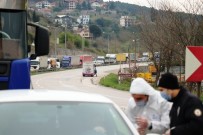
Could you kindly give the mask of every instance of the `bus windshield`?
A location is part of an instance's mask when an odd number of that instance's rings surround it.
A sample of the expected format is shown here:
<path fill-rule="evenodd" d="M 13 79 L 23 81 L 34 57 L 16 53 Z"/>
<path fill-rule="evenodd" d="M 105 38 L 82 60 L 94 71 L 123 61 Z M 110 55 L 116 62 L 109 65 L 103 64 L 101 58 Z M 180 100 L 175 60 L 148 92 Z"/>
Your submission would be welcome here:
<path fill-rule="evenodd" d="M 3 10 L 5 11 L 0 11 L 0 58 L 1 60 L 11 59 L 21 59 L 27 57 L 26 34 L 26 11 L 18 10 L 13 11 L 11 10 Z"/>

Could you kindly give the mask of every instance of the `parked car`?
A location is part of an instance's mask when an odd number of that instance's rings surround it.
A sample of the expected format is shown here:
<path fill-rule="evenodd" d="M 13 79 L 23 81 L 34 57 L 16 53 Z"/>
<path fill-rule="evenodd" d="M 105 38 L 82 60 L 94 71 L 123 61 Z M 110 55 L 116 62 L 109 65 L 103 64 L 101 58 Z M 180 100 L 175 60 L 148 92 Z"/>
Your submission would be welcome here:
<path fill-rule="evenodd" d="M 138 135 L 137 131 L 121 109 L 117 105 L 107 98 L 103 96 L 95 94 L 85 93 L 72 91 L 54 90 L 14 90 L 10 91 L 0 91 L 0 134 L 3 135 Z"/>

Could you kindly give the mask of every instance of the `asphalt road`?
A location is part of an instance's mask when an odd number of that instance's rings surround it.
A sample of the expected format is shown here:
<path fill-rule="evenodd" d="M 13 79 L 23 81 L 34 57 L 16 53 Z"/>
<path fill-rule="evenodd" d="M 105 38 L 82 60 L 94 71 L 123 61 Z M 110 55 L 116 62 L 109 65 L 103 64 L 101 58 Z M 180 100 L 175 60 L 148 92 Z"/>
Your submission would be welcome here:
<path fill-rule="evenodd" d="M 80 91 L 90 93 L 97 93 L 105 96 L 109 98 L 119 105 L 123 110 L 127 105 L 130 96 L 130 92 L 122 91 L 106 87 L 100 86 L 98 83 L 99 79 L 104 76 L 110 73 L 111 72 L 116 72 L 118 71 L 120 67 L 126 67 L 129 65 L 112 65 L 110 66 L 105 66 L 97 67 L 98 75 L 98 77 L 82 77 L 82 68 L 56 72 L 47 73 L 35 75 L 32 75 L 31 80 L 32 78 L 32 82 L 34 89 L 42 89 L 59 90 L 78 91 Z"/>

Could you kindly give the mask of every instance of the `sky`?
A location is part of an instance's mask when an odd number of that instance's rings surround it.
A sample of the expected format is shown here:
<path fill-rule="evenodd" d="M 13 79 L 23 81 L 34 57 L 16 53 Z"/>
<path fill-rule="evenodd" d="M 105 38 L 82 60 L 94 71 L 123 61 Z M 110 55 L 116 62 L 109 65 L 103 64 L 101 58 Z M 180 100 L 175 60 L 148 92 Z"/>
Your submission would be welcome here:
<path fill-rule="evenodd" d="M 127 3 L 134 4 L 142 6 L 146 6 L 149 7 L 149 5 L 147 1 L 148 0 L 104 0 L 105 2 L 110 1 L 118 1 Z"/>
<path fill-rule="evenodd" d="M 161 2 L 168 2 L 166 1 L 173 3 L 175 5 L 179 5 L 180 3 L 184 3 L 185 1 L 189 1 L 187 0 L 104 0 L 105 2 L 108 1 L 118 1 L 127 3 L 134 4 L 138 5 L 143 6 L 151 7 L 152 4 L 153 6 Z M 199 1 L 197 0 L 192 0 L 195 1 Z"/>
<path fill-rule="evenodd" d="M 152 6 L 156 8 L 157 9 L 159 9 L 160 5 L 160 3 L 166 3 L 172 7 L 178 8 L 181 11 L 185 11 L 186 7 L 188 9 L 192 9 L 191 7 L 192 5 L 193 9 L 198 8 L 200 9 L 200 5 L 201 5 L 201 9 L 203 9 L 203 5 L 202 2 L 201 4 L 202 0 L 104 0 L 105 2 L 112 1 L 117 1 L 133 4 L 139 5 L 141 6 L 152 7 Z M 187 11 L 185 12 L 189 12 L 191 11 Z M 189 5 L 190 3 L 190 7 Z"/>

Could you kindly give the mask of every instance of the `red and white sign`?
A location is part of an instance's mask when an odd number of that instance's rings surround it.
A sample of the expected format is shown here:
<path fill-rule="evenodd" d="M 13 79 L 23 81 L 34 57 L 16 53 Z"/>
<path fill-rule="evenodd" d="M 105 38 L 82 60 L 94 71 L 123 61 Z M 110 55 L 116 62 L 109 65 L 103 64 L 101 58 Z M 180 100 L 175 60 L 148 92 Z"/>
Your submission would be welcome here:
<path fill-rule="evenodd" d="M 199 82 L 203 80 L 203 46 L 187 46 L 186 49 L 186 55 L 185 72 L 185 80 L 188 82 Z"/>

